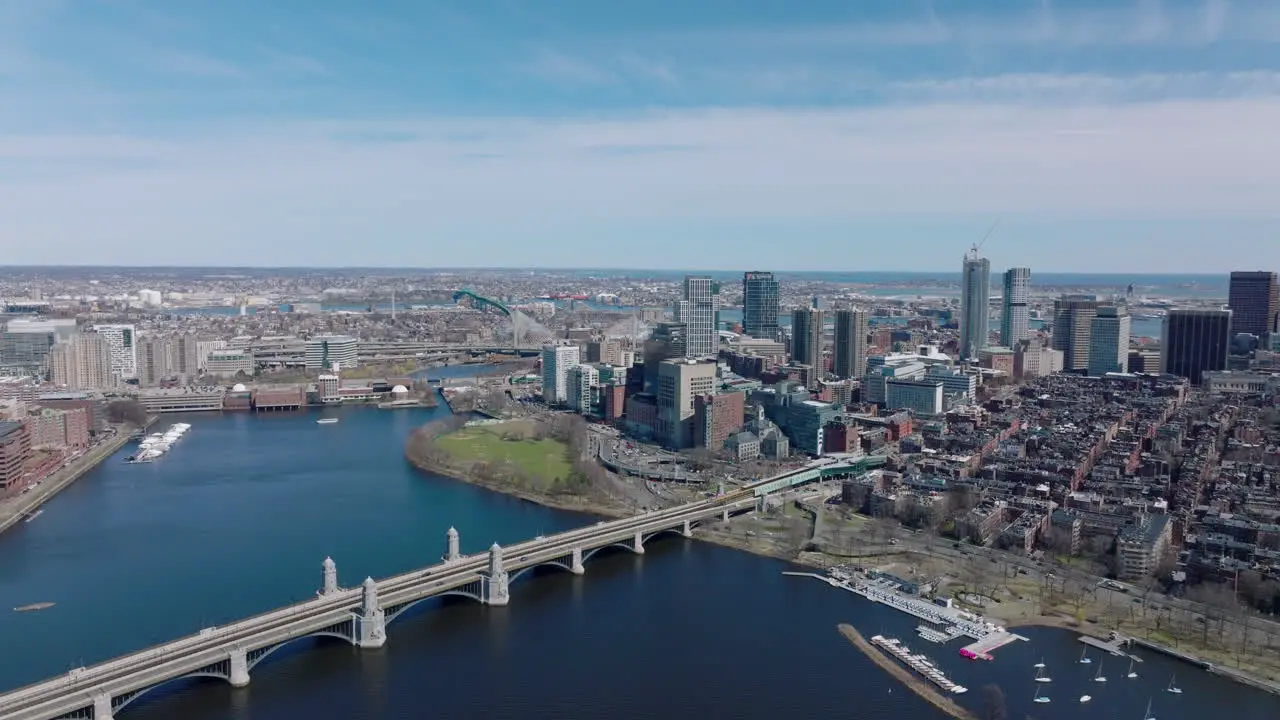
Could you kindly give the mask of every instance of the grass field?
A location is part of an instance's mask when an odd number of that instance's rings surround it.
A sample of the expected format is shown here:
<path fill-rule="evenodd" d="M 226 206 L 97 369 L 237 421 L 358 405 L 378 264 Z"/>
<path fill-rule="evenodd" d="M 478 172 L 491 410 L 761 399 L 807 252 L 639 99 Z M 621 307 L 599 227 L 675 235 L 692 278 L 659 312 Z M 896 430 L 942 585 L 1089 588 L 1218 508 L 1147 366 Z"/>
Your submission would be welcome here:
<path fill-rule="evenodd" d="M 471 427 L 437 438 L 435 445 L 449 455 L 451 462 L 461 467 L 474 467 L 481 463 L 488 463 L 502 479 L 522 482 L 532 489 L 547 490 L 568 480 L 572 471 L 565 444 L 556 440 L 504 439 L 503 434 L 522 435 L 518 428 L 507 427 L 514 424 L 505 423 L 500 425 Z"/>

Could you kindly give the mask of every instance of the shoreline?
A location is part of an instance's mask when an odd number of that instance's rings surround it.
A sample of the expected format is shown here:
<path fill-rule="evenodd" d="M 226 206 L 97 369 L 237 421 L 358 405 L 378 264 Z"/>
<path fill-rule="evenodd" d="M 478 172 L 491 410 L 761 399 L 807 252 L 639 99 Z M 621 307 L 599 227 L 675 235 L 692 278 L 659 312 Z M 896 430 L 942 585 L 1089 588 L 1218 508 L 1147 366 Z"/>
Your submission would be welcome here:
<path fill-rule="evenodd" d="M 907 669 L 866 640 L 857 629 L 850 624 L 842 623 L 836 626 L 840 634 L 876 665 L 907 687 L 910 691 L 942 712 L 946 713 L 957 720 L 978 720 L 977 716 L 929 685 L 921 678 Z"/>
<path fill-rule="evenodd" d="M 69 466 L 61 469 L 41 480 L 40 486 L 28 492 L 0 502 L 0 534 L 21 521 L 30 513 L 40 507 L 82 476 L 112 456 L 129 442 L 130 433 L 120 426 L 113 437 L 91 447 L 86 454 L 77 459 Z"/>
<path fill-rule="evenodd" d="M 500 481 L 483 481 L 469 476 L 465 470 L 418 461 L 407 457 L 406 461 L 417 469 L 552 509 L 575 512 L 611 518 L 631 517 L 631 511 L 601 501 L 572 496 L 561 497 L 512 487 Z M 694 529 L 694 538 L 714 545 L 787 562 L 802 567 L 825 570 L 829 567 L 811 553 L 793 554 L 754 544 L 727 534 L 712 526 L 705 525 Z M 1092 627 L 1066 616 L 1048 615 L 1012 619 L 998 618 L 1011 630 L 1021 627 L 1044 627 L 1064 630 L 1105 640 L 1110 632 L 1104 627 Z M 1280 687 L 1267 680 L 1233 668 L 1214 665 L 1206 671 L 1265 692 L 1280 695 Z M 1175 659 L 1180 658 L 1157 643 L 1147 641 L 1150 650 Z M 1204 662 L 1196 656 L 1194 663 Z"/>

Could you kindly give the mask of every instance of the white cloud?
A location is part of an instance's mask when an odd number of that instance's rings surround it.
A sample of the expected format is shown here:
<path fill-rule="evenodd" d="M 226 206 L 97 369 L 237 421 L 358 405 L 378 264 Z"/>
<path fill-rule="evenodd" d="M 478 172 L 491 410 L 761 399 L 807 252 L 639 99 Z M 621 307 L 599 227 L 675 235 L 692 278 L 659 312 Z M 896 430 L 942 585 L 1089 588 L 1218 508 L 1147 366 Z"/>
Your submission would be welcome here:
<path fill-rule="evenodd" d="M 1 245 L 7 248 L 111 249 L 111 261 L 153 260 L 158 248 L 172 248 L 191 263 L 211 247 L 227 253 L 278 253 L 282 262 L 309 247 L 360 247 L 359 253 L 402 247 L 413 238 L 484 236 L 511 238 L 596 227 L 727 218 L 768 223 L 793 218 L 836 222 L 868 217 L 934 217 L 1014 214 L 1032 217 L 1275 217 L 1274 199 L 1280 192 L 1280 100 L 1262 99 L 1053 109 L 1002 105 L 941 105 L 833 111 L 710 110 L 595 121 L 487 119 L 347 125 L 301 124 L 179 142 L 113 137 L 10 137 L 0 140 Z M 407 140 L 393 143 L 335 141 L 337 130 L 351 137 L 396 133 Z M 25 168 L 58 167 L 58 175 L 5 173 L 16 162 Z M 598 152 L 617 147 L 679 152 Z M 68 159 L 94 159 L 77 172 Z"/>
<path fill-rule="evenodd" d="M 610 85 L 615 79 L 612 73 L 592 63 L 578 59 L 556 51 L 543 49 L 537 52 L 532 60 L 521 68 L 526 72 L 553 83 L 572 85 Z"/>
<path fill-rule="evenodd" d="M 1002 102 L 1110 103 L 1208 97 L 1237 98 L 1280 96 L 1280 71 L 1257 70 L 1222 73 L 1197 72 L 1177 73 L 1143 73 L 1125 76 L 1082 73 L 1074 74 L 1019 73 L 982 77 L 967 77 L 894 82 L 886 85 L 888 94 L 899 98 L 936 102 L 940 100 Z"/>

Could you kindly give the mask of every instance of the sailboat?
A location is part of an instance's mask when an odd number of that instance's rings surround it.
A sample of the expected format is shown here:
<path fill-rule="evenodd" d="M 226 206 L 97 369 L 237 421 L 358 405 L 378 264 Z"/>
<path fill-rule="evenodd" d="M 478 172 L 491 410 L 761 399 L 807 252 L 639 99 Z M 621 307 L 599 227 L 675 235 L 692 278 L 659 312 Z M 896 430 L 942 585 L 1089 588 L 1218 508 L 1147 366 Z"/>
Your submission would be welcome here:
<path fill-rule="evenodd" d="M 1088 664 L 1093 661 L 1087 656 L 1087 648 L 1083 648 L 1082 651 L 1081 657 L 1079 661 L 1082 664 Z"/>
<path fill-rule="evenodd" d="M 1051 682 L 1051 678 L 1044 673 L 1043 665 L 1041 665 L 1037 671 L 1033 681 L 1040 683 L 1046 683 Z"/>
<path fill-rule="evenodd" d="M 1167 692 L 1174 694 L 1182 694 L 1183 690 L 1175 685 L 1176 672 L 1171 678 L 1167 687 Z"/>
<path fill-rule="evenodd" d="M 1080 696 L 1079 703 L 1087 703 L 1091 701 L 1092 697 L 1087 694 Z"/>
<path fill-rule="evenodd" d="M 1047 703 L 1051 702 L 1051 698 L 1039 695 L 1039 686 L 1037 686 L 1035 695 L 1032 702 L 1039 704 Z"/>
<path fill-rule="evenodd" d="M 1093 680 L 1098 683 L 1105 683 L 1107 679 L 1102 673 L 1102 665 L 1101 660 L 1098 665 L 1097 671 Z"/>
<path fill-rule="evenodd" d="M 1041 669 L 1045 667 L 1045 664 L 1042 657 L 1040 661 L 1032 666 L 1037 669 Z"/>
<path fill-rule="evenodd" d="M 1151 699 L 1149 699 L 1148 705 L 1146 711 L 1144 712 L 1144 716 L 1143 720 L 1157 720 L 1151 713 Z"/>
<path fill-rule="evenodd" d="M 1131 658 L 1130 666 L 1128 671 L 1126 677 L 1132 679 L 1138 677 L 1138 674 L 1133 670 L 1134 664 L 1134 660 Z"/>

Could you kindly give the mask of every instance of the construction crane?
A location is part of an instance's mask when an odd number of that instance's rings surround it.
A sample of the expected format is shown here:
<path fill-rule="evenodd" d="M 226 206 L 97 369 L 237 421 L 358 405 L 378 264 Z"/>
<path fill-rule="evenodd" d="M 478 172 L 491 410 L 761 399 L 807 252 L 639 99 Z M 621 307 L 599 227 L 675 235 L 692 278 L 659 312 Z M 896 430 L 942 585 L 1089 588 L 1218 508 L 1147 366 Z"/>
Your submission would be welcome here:
<path fill-rule="evenodd" d="M 988 230 L 981 240 L 973 245 L 972 245 L 968 259 L 978 259 L 980 250 L 997 228 L 1000 223 L 1000 219 L 997 219 Z"/>

